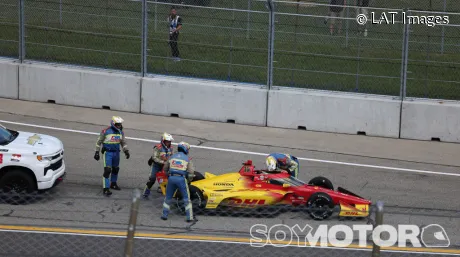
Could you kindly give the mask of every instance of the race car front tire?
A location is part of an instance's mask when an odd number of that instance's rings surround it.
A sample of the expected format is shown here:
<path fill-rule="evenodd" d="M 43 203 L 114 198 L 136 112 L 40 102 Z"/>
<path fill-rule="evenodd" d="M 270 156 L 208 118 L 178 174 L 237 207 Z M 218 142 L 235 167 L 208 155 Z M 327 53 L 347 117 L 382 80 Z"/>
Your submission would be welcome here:
<path fill-rule="evenodd" d="M 308 214 L 315 220 L 323 220 L 328 218 L 332 215 L 333 211 L 334 205 L 332 198 L 327 194 L 323 192 L 318 192 L 311 195 L 306 204 Z"/>

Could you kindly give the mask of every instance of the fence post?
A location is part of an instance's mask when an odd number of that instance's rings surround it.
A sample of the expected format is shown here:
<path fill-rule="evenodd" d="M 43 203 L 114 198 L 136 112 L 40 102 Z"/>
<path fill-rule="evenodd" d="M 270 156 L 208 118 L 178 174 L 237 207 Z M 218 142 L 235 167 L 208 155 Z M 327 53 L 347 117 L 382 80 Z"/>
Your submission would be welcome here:
<path fill-rule="evenodd" d="M 60 18 L 59 16 L 60 24 L 61 27 L 62 25 L 62 3 L 63 5 L 62 0 L 60 0 L 59 7 L 59 14 Z"/>
<path fill-rule="evenodd" d="M 274 49 L 274 45 L 275 23 L 275 8 L 273 0 L 267 0 L 267 6 L 269 10 L 269 22 L 268 35 L 269 33 L 268 42 L 268 58 L 267 81 L 267 85 L 268 89 L 267 91 L 265 121 L 265 126 L 268 126 L 268 122 L 269 102 L 269 97 L 270 91 L 273 85 L 273 67 Z"/>
<path fill-rule="evenodd" d="M 19 47 L 19 59 L 20 63 L 23 63 L 25 56 L 25 6 L 24 1 L 26 0 L 19 0 Z"/>
<path fill-rule="evenodd" d="M 130 217 L 128 226 L 128 230 L 126 242 L 125 247 L 125 257 L 132 257 L 133 255 L 133 249 L 134 239 L 135 229 L 137 221 L 138 212 L 140 199 L 140 193 L 139 189 L 134 189 L 133 191 L 133 195 L 131 209 Z"/>
<path fill-rule="evenodd" d="M 441 54 L 445 53 L 444 52 L 444 46 L 445 30 L 445 25 L 443 25 L 442 28 L 441 44 Z M 446 12 L 446 0 L 444 0 L 443 3 L 443 12 Z"/>
<path fill-rule="evenodd" d="M 141 50 L 142 48 L 141 59 L 141 76 L 144 77 L 147 72 L 147 51 L 148 43 L 147 45 L 148 39 L 148 26 L 148 11 L 147 0 L 142 0 L 142 45 Z"/>
<path fill-rule="evenodd" d="M 401 100 L 404 100 L 406 96 L 407 78 L 408 55 L 409 47 L 409 25 L 406 21 L 402 21 L 403 23 L 403 37 L 402 48 L 402 52 L 401 59 L 402 57 L 401 70 L 401 77 L 400 96 Z M 409 15 L 410 11 L 409 14 L 407 8 L 403 10 L 403 11 Z"/>
<path fill-rule="evenodd" d="M 157 7 L 158 9 L 157 5 L 158 6 L 157 0 L 155 0 L 154 15 L 154 31 L 156 34 L 157 30 L 158 17 Z"/>
<path fill-rule="evenodd" d="M 269 90 L 270 90 L 273 84 L 273 67 L 274 45 L 275 23 L 275 15 L 274 4 L 273 0 L 267 0 L 267 2 L 270 14 L 269 21 L 269 29 L 268 34 L 269 32 L 268 49 L 268 62 L 267 81 L 267 85 Z"/>
<path fill-rule="evenodd" d="M 247 28 L 246 39 L 249 39 L 250 37 L 250 28 L 251 12 L 251 0 L 248 0 L 248 5 L 247 22 Z"/>
<path fill-rule="evenodd" d="M 383 205 L 384 205 L 382 201 L 377 201 L 376 206 L 377 206 L 376 219 L 375 226 L 374 228 L 383 224 Z M 372 257 L 380 257 L 380 247 L 378 243 L 377 245 L 373 239 L 373 244 Z"/>

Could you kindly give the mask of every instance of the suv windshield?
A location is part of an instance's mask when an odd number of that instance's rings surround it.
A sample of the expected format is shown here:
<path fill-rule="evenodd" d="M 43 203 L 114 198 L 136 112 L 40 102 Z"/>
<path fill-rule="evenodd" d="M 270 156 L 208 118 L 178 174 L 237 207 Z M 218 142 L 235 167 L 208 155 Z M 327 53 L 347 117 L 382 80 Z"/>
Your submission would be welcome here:
<path fill-rule="evenodd" d="M 292 177 L 284 178 L 278 178 L 270 179 L 270 183 L 279 185 L 288 184 L 292 186 L 301 186 L 306 184 L 306 183 L 302 181 L 295 178 L 296 177 L 290 176 Z"/>
<path fill-rule="evenodd" d="M 16 137 L 15 135 L 8 130 L 0 126 L 0 144 L 4 145 L 9 143 L 15 139 Z"/>

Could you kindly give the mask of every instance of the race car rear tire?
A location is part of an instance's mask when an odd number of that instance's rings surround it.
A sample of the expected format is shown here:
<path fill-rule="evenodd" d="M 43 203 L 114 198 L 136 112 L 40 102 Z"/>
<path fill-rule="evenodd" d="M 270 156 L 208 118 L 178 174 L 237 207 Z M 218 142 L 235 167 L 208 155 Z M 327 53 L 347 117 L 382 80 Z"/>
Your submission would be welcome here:
<path fill-rule="evenodd" d="M 192 185 L 189 185 L 190 199 L 192 203 L 192 206 L 194 215 L 202 213 L 202 212 L 205 208 L 207 200 L 205 198 L 203 194 L 200 189 Z M 176 202 L 177 206 L 178 209 L 183 213 L 185 213 L 185 209 L 183 200 L 178 191 L 178 197 Z"/>
<path fill-rule="evenodd" d="M 197 171 L 195 171 L 195 177 L 194 177 L 192 182 L 201 180 L 205 179 L 205 178 L 202 173 L 201 173 Z"/>
<path fill-rule="evenodd" d="M 332 215 L 333 211 L 334 205 L 332 198 L 327 194 L 323 192 L 318 192 L 311 195 L 306 204 L 308 214 L 315 220 L 323 220 L 328 218 Z"/>
<path fill-rule="evenodd" d="M 320 176 L 316 177 L 315 177 L 308 182 L 308 184 L 310 184 L 316 186 L 322 187 L 327 189 L 334 190 L 334 188 L 332 182 L 328 179 L 324 177 Z"/>

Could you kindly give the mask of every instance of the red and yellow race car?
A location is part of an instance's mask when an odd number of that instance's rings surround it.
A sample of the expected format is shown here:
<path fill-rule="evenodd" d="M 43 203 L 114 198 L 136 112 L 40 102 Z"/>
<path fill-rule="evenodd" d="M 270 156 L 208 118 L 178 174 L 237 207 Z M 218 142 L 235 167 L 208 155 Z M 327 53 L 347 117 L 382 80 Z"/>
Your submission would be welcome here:
<path fill-rule="evenodd" d="M 335 191 L 332 184 L 326 177 L 315 177 L 307 183 L 291 176 L 286 172 L 278 172 L 274 173 L 263 170 L 256 170 L 250 159 L 244 163 L 239 172 L 217 175 L 207 172 L 203 175 L 196 171 L 196 176 L 189 186 L 194 211 L 216 209 L 221 207 L 226 208 L 253 208 L 269 206 L 287 205 L 297 207 L 306 207 L 306 210 L 313 219 L 322 220 L 331 216 L 335 207 L 340 206 L 339 217 L 368 217 L 371 201 L 367 200 L 340 187 Z M 157 179 L 164 195 L 168 179 L 164 172 L 158 172 Z M 176 191 L 174 195 L 178 203 L 178 207 L 182 209 L 180 192 Z"/>

